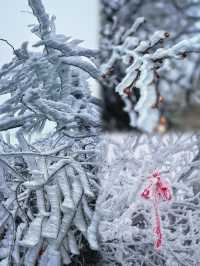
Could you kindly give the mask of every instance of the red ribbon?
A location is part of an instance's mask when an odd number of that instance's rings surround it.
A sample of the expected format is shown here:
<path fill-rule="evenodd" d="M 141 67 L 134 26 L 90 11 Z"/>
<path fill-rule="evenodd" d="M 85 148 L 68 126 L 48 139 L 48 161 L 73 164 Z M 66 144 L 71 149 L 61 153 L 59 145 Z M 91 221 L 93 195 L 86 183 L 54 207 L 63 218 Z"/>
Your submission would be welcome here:
<path fill-rule="evenodd" d="M 161 179 L 160 172 L 156 170 L 149 177 L 148 175 L 148 179 L 150 183 L 144 190 L 141 194 L 142 197 L 147 200 L 151 200 L 153 202 L 153 206 L 155 213 L 155 228 L 154 226 L 155 240 L 154 245 L 155 249 L 159 250 L 162 244 L 162 237 L 161 222 L 159 210 L 159 205 L 160 201 L 169 201 L 172 199 L 172 195 L 171 190 L 168 184 L 162 180 Z"/>

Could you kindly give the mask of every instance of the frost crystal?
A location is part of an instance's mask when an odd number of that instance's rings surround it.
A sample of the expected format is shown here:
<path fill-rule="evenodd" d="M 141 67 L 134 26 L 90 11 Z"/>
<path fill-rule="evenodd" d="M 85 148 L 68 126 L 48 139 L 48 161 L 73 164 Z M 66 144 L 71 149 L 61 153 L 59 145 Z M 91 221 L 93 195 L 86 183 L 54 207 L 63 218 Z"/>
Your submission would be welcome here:
<path fill-rule="evenodd" d="M 118 137 L 114 136 L 111 138 L 107 155 L 109 162 L 102 170 L 104 175 L 101 181 L 102 188 L 97 203 L 97 207 L 100 212 L 99 232 L 101 237 L 101 250 L 105 265 L 124 265 L 129 266 L 136 265 L 157 265 L 161 266 L 182 265 L 198 265 L 200 260 L 200 255 L 198 251 L 200 238 L 199 199 L 200 188 L 199 177 L 200 153 L 199 148 L 200 143 L 199 135 L 189 133 L 181 134 L 174 133 L 161 136 L 129 135 L 125 134 Z M 152 176 L 153 171 L 158 168 L 160 175 Z M 154 229 L 156 243 L 154 243 L 154 236 L 151 229 Z M 154 248 L 154 244 L 159 248 L 159 251 Z M 159 247 L 161 240 L 163 244 Z"/>
<path fill-rule="evenodd" d="M 41 47 L 43 52 L 34 52 L 28 49 L 27 43 L 23 44 L 19 50 L 14 49 L 14 57 L 11 62 L 3 66 L 0 71 L 0 95 L 10 93 L 10 98 L 0 105 L 1 114 L 0 131 L 15 129 L 15 137 L 11 131 L 12 141 L 10 141 L 9 132 L 0 137 L 0 177 L 1 181 L 0 224 L 1 235 L 0 244 L 0 265 L 40 265 L 55 266 L 70 264 L 83 246 L 82 242 L 83 236 L 89 243 L 91 249 L 98 249 L 98 242 L 97 221 L 94 204 L 98 193 L 98 181 L 96 177 L 101 163 L 101 151 L 103 147 L 100 134 L 101 128 L 100 120 L 101 102 L 91 95 L 88 82 L 88 77 L 99 78 L 100 74 L 95 64 L 95 59 L 97 52 L 80 46 L 80 41 L 56 33 L 55 16 L 50 17 L 46 12 L 41 0 L 29 0 L 28 2 L 38 23 L 32 26 L 31 30 L 39 39 L 34 48 Z M 48 125 L 52 121 L 51 132 L 45 136 L 45 130 Z"/>

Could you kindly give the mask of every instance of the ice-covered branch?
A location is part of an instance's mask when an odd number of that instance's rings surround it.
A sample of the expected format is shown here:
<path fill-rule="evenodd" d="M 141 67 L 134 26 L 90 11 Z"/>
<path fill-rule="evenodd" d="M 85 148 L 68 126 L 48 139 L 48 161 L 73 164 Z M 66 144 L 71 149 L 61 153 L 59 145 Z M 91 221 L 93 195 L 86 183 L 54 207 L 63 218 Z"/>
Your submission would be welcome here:
<path fill-rule="evenodd" d="M 181 128 L 194 128 L 198 128 L 198 123 L 190 123 L 193 112 L 197 112 L 199 104 L 199 67 L 199 35 L 200 31 L 198 25 L 198 7 L 200 7 L 200 1 L 172 1 L 164 2 L 157 0 L 151 2 L 143 0 L 129 2 L 121 0 L 117 1 L 107 1 L 101 0 L 102 19 L 100 44 L 101 52 L 101 62 L 107 65 L 104 77 L 106 76 L 104 90 L 106 102 L 105 105 L 107 109 L 105 113 L 110 118 L 107 127 L 111 127 L 110 123 L 111 116 L 113 121 L 113 126 L 121 125 L 128 126 L 128 118 L 130 127 L 138 128 L 137 123 L 147 124 L 146 127 L 150 126 L 149 130 L 165 131 L 165 128 L 182 123 Z M 141 56 L 147 59 L 155 54 L 155 58 L 163 57 L 152 64 L 157 67 L 154 77 L 154 89 L 148 91 L 149 98 L 149 102 L 154 101 L 153 108 L 142 107 L 144 115 L 147 119 L 149 113 L 149 121 L 140 119 L 141 110 L 134 110 L 140 97 L 140 88 L 136 87 L 134 90 L 130 87 L 124 87 L 126 95 L 119 96 L 114 92 L 118 85 L 128 73 L 132 76 L 131 70 L 134 68 L 128 66 L 134 65 L 134 57 L 131 53 L 131 50 L 145 49 L 145 45 L 147 48 Z M 163 31 L 157 32 L 160 28 L 170 35 L 166 43 L 162 37 L 155 47 L 149 47 L 152 36 L 159 35 Z M 187 119 L 181 119 L 177 116 L 178 121 L 174 119 L 178 110 L 180 113 L 180 117 L 187 116 Z M 127 50 L 125 47 L 125 43 L 130 44 Z M 179 59 L 184 57 L 184 63 Z M 119 111 L 112 112 L 113 108 Z M 117 49 L 121 46 L 121 52 Z M 151 85 L 151 79 L 149 76 L 149 82 Z M 157 99 L 155 104 L 155 94 Z M 111 111 L 110 104 L 113 107 Z M 187 127 L 183 124 L 189 124 Z M 134 82 L 134 74 L 132 80 Z M 191 105 L 189 109 L 187 105 Z M 146 108 L 148 110 L 145 115 Z M 147 102 L 140 102 L 144 104 Z M 186 115 L 184 111 L 186 108 Z"/>
<path fill-rule="evenodd" d="M 127 265 L 137 262 L 138 265 L 144 262 L 148 264 L 170 265 L 175 261 L 184 265 L 195 264 L 199 259 L 199 254 L 195 251 L 198 245 L 199 239 L 199 219 L 197 219 L 199 212 L 199 199 L 200 187 L 198 178 L 199 166 L 199 136 L 191 133 L 179 134 L 173 133 L 162 136 L 143 136 L 137 141 L 134 135 L 122 136 L 115 145 L 110 144 L 109 153 L 112 146 L 112 158 L 104 171 L 107 173 L 102 180 L 102 192 L 99 197 L 97 204 L 98 210 L 100 210 L 100 222 L 98 226 L 101 238 L 101 249 L 103 254 L 105 266 L 111 263 L 121 263 Z M 146 180 L 151 180 L 150 176 L 153 170 L 160 170 L 160 175 L 171 187 L 172 198 L 171 202 L 163 202 L 160 208 L 160 224 L 163 235 L 163 246 L 158 253 L 153 246 L 152 223 L 154 223 L 154 213 L 151 208 L 153 192 L 148 195 L 148 190 L 152 188 L 154 183 L 150 186 L 146 184 Z M 149 201 L 143 200 L 140 195 L 145 191 L 147 194 L 143 194 Z M 191 168 L 191 163 L 196 161 L 196 165 L 193 165 L 193 171 L 185 171 Z M 140 164 L 133 163 L 132 157 L 137 160 Z M 179 179 L 184 173 L 187 177 Z M 130 147 L 136 142 L 135 148 Z M 166 192 L 165 196 L 170 196 Z M 166 153 L 162 153 L 165 149 Z M 152 252 L 155 256 L 151 256 Z"/>
<path fill-rule="evenodd" d="M 156 48 L 159 44 L 164 42 L 166 38 L 169 38 L 169 33 L 164 31 L 157 31 L 147 40 L 140 40 L 140 38 L 132 35 L 145 20 L 142 18 L 138 18 L 133 25 L 131 29 L 121 36 L 123 43 L 113 46 L 113 52 L 108 62 L 104 67 L 105 77 L 109 73 L 109 69 L 113 67 L 118 62 L 127 66 L 125 77 L 122 80 L 116 87 L 115 90 L 122 98 L 125 104 L 124 110 L 129 113 L 130 123 L 132 127 L 140 129 L 147 132 L 151 132 L 155 130 L 162 131 L 167 127 L 167 123 L 161 115 L 159 110 L 162 104 L 163 98 L 160 94 L 159 86 L 158 82 L 159 78 L 158 69 L 162 66 L 164 59 L 179 58 L 184 58 L 189 53 L 200 53 L 199 36 L 191 38 L 193 39 L 184 40 L 174 45 L 170 48 Z"/>
<path fill-rule="evenodd" d="M 70 263 L 83 247 L 82 236 L 91 245 L 91 249 L 98 249 L 98 235 L 95 227 L 97 220 L 94 210 L 94 206 L 99 188 L 96 176 L 101 162 L 101 151 L 103 147 L 99 133 L 101 126 L 100 118 L 101 114 L 101 103 L 91 95 L 88 79 L 92 77 L 99 80 L 101 74 L 95 63 L 95 58 L 99 52 L 80 46 L 81 41 L 56 33 L 55 16 L 50 17 L 46 12 L 41 0 L 29 0 L 28 2 L 38 23 L 31 26 L 32 33 L 36 34 L 39 40 L 34 46 L 39 52 L 28 49 L 26 41 L 19 49 L 14 49 L 14 57 L 10 63 L 3 65 L 0 71 L 0 95 L 10 96 L 0 106 L 1 116 L 0 131 L 15 129 L 15 134 L 12 130 L 12 140 L 16 144 L 12 145 L 8 134 L 4 137 L 0 136 L 0 229 L 1 233 L 0 246 L 0 264 L 5 265 L 53 265 L 58 266 Z M 50 120 L 54 124 L 49 126 L 50 133 L 46 134 L 45 126 Z M 13 254 L 10 259 L 9 252 L 5 252 L 8 246 L 12 246 Z M 9 211 L 2 207 L 3 203 Z M 41 53 L 40 45 L 44 47 Z M 16 230 L 12 230 L 13 225 Z M 13 218 L 12 222 L 10 212 Z"/>

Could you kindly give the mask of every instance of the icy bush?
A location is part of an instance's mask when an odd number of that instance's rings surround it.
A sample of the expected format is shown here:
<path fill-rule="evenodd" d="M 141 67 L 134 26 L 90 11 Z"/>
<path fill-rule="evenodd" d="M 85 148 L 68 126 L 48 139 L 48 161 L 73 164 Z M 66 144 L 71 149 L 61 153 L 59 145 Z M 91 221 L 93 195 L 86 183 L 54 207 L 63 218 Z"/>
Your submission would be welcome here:
<path fill-rule="evenodd" d="M 38 42 L 33 46 L 40 51 L 34 52 L 28 49 L 28 43 L 23 43 L 20 49 L 13 48 L 14 56 L 10 63 L 3 65 L 0 71 L 0 95 L 10 94 L 10 98 L 0 105 L 1 118 L 0 125 L 0 131 L 15 129 L 15 140 L 10 141 L 9 133 L 0 138 L 0 177 L 1 181 L 0 194 L 0 228 L 1 232 L 0 245 L 0 265 L 4 266 L 13 265 L 52 265 L 56 266 L 70 264 L 74 256 L 79 254 L 83 244 L 83 239 L 87 240 L 92 250 L 98 250 L 98 234 L 97 230 L 98 214 L 93 214 L 95 207 L 95 202 L 98 192 L 98 185 L 97 174 L 101 164 L 104 145 L 100 135 L 101 129 L 100 116 L 102 103 L 91 95 L 87 79 L 91 77 L 97 79 L 101 75 L 95 64 L 95 59 L 97 52 L 80 46 L 81 41 L 56 33 L 55 17 L 47 15 L 41 0 L 29 0 L 29 5 L 38 23 L 30 26 L 32 31 L 38 38 Z M 50 120 L 54 125 L 49 135 L 44 135 L 46 125 Z"/>
<path fill-rule="evenodd" d="M 156 48 L 163 47 L 163 39 L 160 34 L 160 41 L 152 46 L 150 44 L 152 37 L 159 34 L 157 29 L 163 29 L 169 36 L 165 42 L 166 51 L 180 43 L 179 48 L 183 40 L 188 40 L 188 52 L 199 52 L 199 50 L 193 47 L 194 43 L 189 43 L 190 40 L 195 40 L 197 46 L 200 31 L 199 24 L 199 15 L 198 8 L 200 5 L 200 1 L 125 1 L 106 1 L 102 0 L 101 60 L 104 63 L 109 62 L 109 69 L 107 72 L 106 86 L 110 89 L 104 90 L 105 98 L 110 101 L 107 107 L 108 112 L 112 113 L 109 108 L 109 104 L 120 104 L 121 108 L 125 105 L 124 110 L 128 113 L 130 125 L 147 131 L 158 125 L 158 113 L 153 103 L 154 110 L 150 110 L 142 100 L 140 105 L 144 104 L 142 116 L 138 107 L 134 110 L 136 103 L 140 97 L 141 83 L 143 86 L 143 81 L 138 84 L 134 83 L 136 89 L 133 91 L 134 95 L 134 99 L 130 99 L 130 86 L 127 88 L 129 99 L 122 98 L 122 101 L 116 96 L 112 94 L 109 90 L 118 91 L 117 87 L 128 73 L 132 75 L 130 70 L 134 70 L 134 60 L 143 65 L 143 56 L 147 58 Z M 170 60 L 164 58 L 165 64 L 162 63 L 163 59 L 160 59 L 161 64 L 156 69 L 157 74 L 154 77 L 154 82 L 153 86 L 157 88 L 157 92 L 153 89 L 148 91 L 148 95 L 153 94 L 150 99 L 159 99 L 159 93 L 164 99 L 164 103 L 160 109 L 159 114 L 163 114 L 163 110 L 180 109 L 191 103 L 198 104 L 199 86 L 198 87 L 199 73 L 199 57 L 198 53 L 192 54 L 186 59 L 187 53 L 183 53 L 184 60 L 177 60 L 177 56 L 170 56 Z M 137 50 L 137 45 L 140 45 L 140 63 L 133 55 L 133 50 Z M 149 114 L 148 125 L 146 125 L 144 117 L 147 117 L 147 111 Z M 146 23 L 142 23 L 138 17 L 145 17 Z M 137 21 L 141 25 L 140 30 L 136 30 Z M 118 54 L 118 59 L 114 59 L 114 55 Z M 148 82 L 148 78 L 144 82 L 144 86 Z M 149 75 L 149 84 L 151 79 L 152 75 Z M 139 112 L 138 119 L 137 118 L 136 112 Z M 151 63 L 147 65 L 151 69 Z M 144 43 L 143 52 L 141 48 Z M 180 52 L 184 51 L 183 46 Z M 120 48 L 124 52 L 119 52 Z M 115 2 L 115 5 L 110 4 Z"/>
<path fill-rule="evenodd" d="M 104 176 L 102 182 L 102 187 L 97 206 L 100 211 L 101 219 L 99 229 L 101 237 L 102 253 L 105 265 L 121 265 L 125 266 L 132 265 L 157 265 L 161 266 L 182 265 L 198 265 L 200 262 L 200 258 L 198 250 L 200 238 L 199 200 L 200 186 L 199 180 L 200 152 L 199 153 L 200 142 L 199 135 L 189 134 L 171 134 L 163 136 L 156 136 L 152 137 L 140 136 L 121 135 L 117 138 L 113 138 L 107 152 L 108 165 L 103 168 Z M 159 251 L 155 249 L 154 245 L 155 235 L 154 229 L 155 221 L 155 214 L 152 205 L 154 201 L 145 199 L 140 195 L 148 185 L 148 177 L 154 170 L 158 170 L 163 181 L 167 182 L 171 188 L 172 198 L 170 201 L 166 201 L 160 202 L 159 211 L 160 215 L 161 231 L 163 236 L 162 245 Z"/>
<path fill-rule="evenodd" d="M 100 43 L 101 43 L 101 55 L 103 61 L 107 60 L 110 54 L 112 45 L 117 42 L 119 33 L 131 27 L 135 20 L 139 17 L 144 17 L 148 23 L 144 24 L 140 34 L 147 37 L 155 32 L 159 27 L 168 32 L 170 32 L 171 36 L 166 45 L 170 45 L 185 38 L 191 38 L 200 32 L 199 21 L 199 14 L 200 0 L 185 0 L 181 1 L 177 0 L 171 1 L 167 1 L 153 0 L 155 1 L 137 0 L 130 1 L 124 0 L 113 1 L 101 0 L 102 18 L 102 27 Z M 185 102 L 190 103 L 193 92 L 198 91 L 198 86 L 199 68 L 198 70 L 199 55 L 195 54 L 189 61 L 186 59 L 183 65 L 182 62 L 172 61 L 170 65 L 163 70 L 166 75 L 167 72 L 167 77 L 163 75 L 163 82 L 164 83 L 163 92 L 169 101 L 176 93 L 185 94 Z M 170 73 L 170 68 L 173 68 L 175 73 Z M 167 92 L 171 91 L 171 96 Z M 173 91 L 169 88 L 173 87 Z"/>

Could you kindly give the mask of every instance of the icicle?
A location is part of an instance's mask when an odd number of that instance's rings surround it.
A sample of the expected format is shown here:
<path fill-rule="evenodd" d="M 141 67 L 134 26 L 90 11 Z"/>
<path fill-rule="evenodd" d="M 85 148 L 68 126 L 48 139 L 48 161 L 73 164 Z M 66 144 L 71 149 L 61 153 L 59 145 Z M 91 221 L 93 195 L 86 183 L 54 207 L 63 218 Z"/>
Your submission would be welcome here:
<path fill-rule="evenodd" d="M 98 230 L 99 218 L 100 218 L 98 213 L 97 212 L 96 210 L 94 214 L 95 215 L 93 215 L 91 223 L 88 228 L 87 233 L 87 238 L 91 248 L 94 250 L 98 250 L 99 249 L 98 238 L 97 240 Z"/>
<path fill-rule="evenodd" d="M 73 232 L 70 230 L 68 233 L 68 246 L 71 253 L 75 255 L 79 255 L 80 254 L 78 246 Z"/>
<path fill-rule="evenodd" d="M 87 226 L 83 212 L 81 204 L 79 204 L 78 209 L 77 207 L 76 214 L 74 219 L 74 223 L 79 230 L 84 234 L 85 234 L 87 230 Z"/>
<path fill-rule="evenodd" d="M 90 187 L 90 185 L 87 177 L 85 173 L 85 172 L 80 165 L 77 164 L 79 163 L 74 163 L 73 165 L 75 170 L 78 172 L 78 175 L 80 179 L 82 186 L 84 190 L 85 194 L 91 197 L 94 197 L 94 195 Z"/>
<path fill-rule="evenodd" d="M 48 262 L 48 247 L 47 247 L 44 252 L 40 255 L 39 262 L 39 266 L 46 266 Z"/>
<path fill-rule="evenodd" d="M 62 244 L 65 250 L 69 253 L 70 252 L 69 245 L 68 237 L 67 236 L 65 237 L 64 238 L 62 242 Z"/>
<path fill-rule="evenodd" d="M 42 225 L 43 217 L 36 217 L 31 223 L 29 227 L 27 232 L 22 240 L 18 242 L 19 244 L 20 245 L 26 247 L 33 247 L 39 243 L 41 235 L 41 229 Z"/>
<path fill-rule="evenodd" d="M 63 246 L 61 246 L 61 251 L 62 263 L 66 265 L 70 264 L 71 262 L 70 256 L 69 255 Z"/>
<path fill-rule="evenodd" d="M 38 261 L 39 252 L 42 246 L 43 241 L 40 241 L 37 245 L 29 249 L 28 250 L 26 253 L 24 260 L 24 265 L 27 266 L 35 266 L 36 264 L 37 259 Z"/>
<path fill-rule="evenodd" d="M 60 246 L 68 231 L 73 221 L 74 215 L 74 211 L 73 211 L 69 209 L 69 211 L 65 213 L 64 214 L 62 220 L 62 224 L 61 222 L 59 233 L 55 243 L 55 244 L 58 248 Z"/>
<path fill-rule="evenodd" d="M 47 266 L 61 266 L 61 252 L 58 250 L 56 250 L 50 246 L 48 249 L 48 259 Z"/>
<path fill-rule="evenodd" d="M 72 185 L 72 196 L 75 204 L 77 204 L 79 201 L 83 193 L 83 190 L 82 185 L 80 181 L 77 177 L 78 176 L 74 176 L 74 179 Z"/>
<path fill-rule="evenodd" d="M 56 239 L 57 238 L 60 224 L 60 200 L 59 193 L 57 185 L 48 185 L 50 186 L 45 186 L 45 189 L 47 192 L 48 197 L 50 202 L 51 208 L 50 217 L 44 223 L 42 229 L 42 236 L 48 238 Z"/>
<path fill-rule="evenodd" d="M 23 223 L 19 225 L 17 229 L 16 235 L 16 239 L 14 249 L 12 255 L 14 261 L 18 266 L 20 263 L 20 258 L 19 247 L 18 240 L 19 242 L 21 238 L 24 230 L 26 226 L 26 225 L 27 224 Z"/>
<path fill-rule="evenodd" d="M 89 206 L 87 200 L 85 196 L 83 196 L 82 204 L 84 213 L 89 220 L 91 220 L 93 215 L 93 211 L 92 210 Z"/>
<path fill-rule="evenodd" d="M 64 201 L 62 203 L 61 207 L 63 212 L 65 212 L 69 210 L 67 209 L 72 209 L 74 208 L 74 204 L 71 195 L 71 190 L 69 180 L 69 176 L 68 178 L 66 170 L 64 170 L 60 173 L 59 173 L 57 178 L 59 186 L 64 196 Z"/>
<path fill-rule="evenodd" d="M 39 211 L 41 215 L 46 215 L 45 204 L 44 197 L 44 193 L 43 188 L 42 186 L 39 190 L 39 187 L 36 191 L 37 204 L 38 210 Z M 41 180 L 43 180 L 43 176 L 39 171 L 33 170 L 32 173 L 33 176 L 35 181 L 39 183 L 40 183 Z"/>

